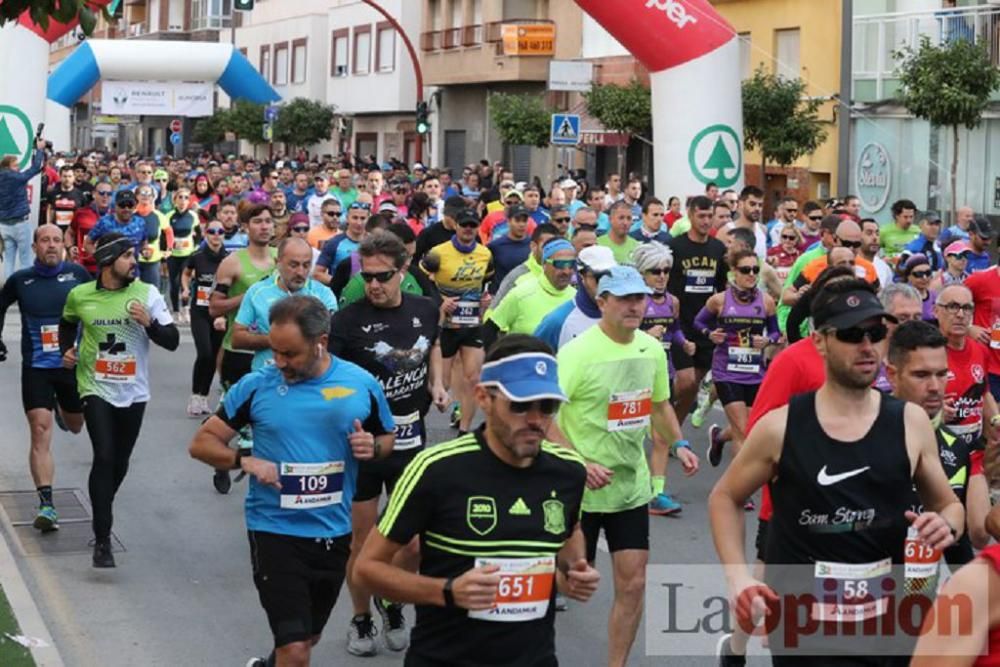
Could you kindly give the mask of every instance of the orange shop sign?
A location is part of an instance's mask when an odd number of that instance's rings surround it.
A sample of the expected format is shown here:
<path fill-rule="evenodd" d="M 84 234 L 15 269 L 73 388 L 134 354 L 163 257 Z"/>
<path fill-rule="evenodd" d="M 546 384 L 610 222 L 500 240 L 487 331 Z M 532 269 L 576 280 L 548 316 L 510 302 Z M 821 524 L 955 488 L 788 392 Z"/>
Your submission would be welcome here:
<path fill-rule="evenodd" d="M 503 29 L 503 53 L 507 56 L 553 56 L 555 44 L 555 24 L 504 24 Z"/>

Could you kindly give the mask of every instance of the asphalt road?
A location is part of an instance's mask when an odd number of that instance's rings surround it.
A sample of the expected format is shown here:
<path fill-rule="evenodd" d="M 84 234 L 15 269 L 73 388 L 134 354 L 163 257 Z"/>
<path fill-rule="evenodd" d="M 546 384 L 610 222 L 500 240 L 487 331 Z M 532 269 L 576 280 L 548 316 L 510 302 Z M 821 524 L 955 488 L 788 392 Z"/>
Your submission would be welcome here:
<path fill-rule="evenodd" d="M 242 666 L 251 655 L 265 655 L 271 650 L 268 629 L 252 583 L 241 505 L 246 484 L 235 485 L 229 496 L 221 496 L 212 489 L 210 469 L 187 456 L 187 445 L 199 422 L 185 416 L 194 350 L 188 330 L 182 331 L 182 345 L 174 354 L 156 348 L 150 371 L 154 391 L 127 478 L 116 502 L 114 531 L 126 551 L 117 554 L 118 568 L 106 572 L 91 568 L 86 530 L 63 530 L 58 538 L 75 551 L 67 554 L 32 553 L 40 546 L 30 529 L 14 530 L 7 519 L 2 528 L 23 576 L 67 665 Z M 678 518 L 652 517 L 650 563 L 661 565 L 657 572 L 680 583 L 650 586 L 650 610 L 656 610 L 656 618 L 641 627 L 629 665 L 709 665 L 718 633 L 697 632 L 690 621 L 662 617 L 663 609 L 696 618 L 705 616 L 709 600 L 675 595 L 681 588 L 690 593 L 718 588 L 721 581 L 707 524 L 706 497 L 719 472 L 706 466 L 696 477 L 684 480 L 677 465 L 668 477 L 668 487 L 685 506 Z M 0 491 L 33 490 L 27 464 L 28 434 L 19 399 L 19 331 L 17 315 L 11 312 L 4 337 L 11 355 L 0 367 L 0 383 L 9 399 L 0 406 L 4 435 L 0 440 Z M 559 658 L 564 665 L 601 665 L 606 653 L 606 624 L 612 596 L 610 559 L 605 551 L 598 551 L 598 566 L 604 578 L 599 592 L 588 605 L 574 604 L 557 618 Z M 314 657 L 313 665 L 387 666 L 401 664 L 401 655 L 382 650 L 377 658 L 359 659 L 345 654 L 345 637 L 351 609 L 345 589 Z M 56 487 L 79 489 L 85 499 L 91 452 L 88 437 L 57 432 L 53 445 L 56 462 Z M 433 414 L 430 429 L 434 443 L 453 437 L 442 416 Z M 705 432 L 684 428 L 700 456 L 704 453 Z M 647 655 L 646 629 L 652 633 L 659 655 Z M 755 520 L 748 516 L 748 539 L 752 539 Z M 723 418 L 717 408 L 712 417 Z"/>

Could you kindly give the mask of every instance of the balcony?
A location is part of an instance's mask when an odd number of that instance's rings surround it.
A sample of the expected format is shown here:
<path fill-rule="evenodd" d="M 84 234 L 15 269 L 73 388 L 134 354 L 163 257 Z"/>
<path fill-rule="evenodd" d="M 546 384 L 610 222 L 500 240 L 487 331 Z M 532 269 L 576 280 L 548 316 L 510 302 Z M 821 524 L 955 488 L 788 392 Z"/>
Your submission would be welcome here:
<path fill-rule="evenodd" d="M 517 27 L 529 26 L 551 26 L 551 35 L 555 33 L 554 21 L 531 19 L 509 19 L 480 24 L 423 32 L 420 37 L 420 46 L 423 53 L 424 74 L 427 85 L 445 85 L 505 81 L 546 81 L 548 73 L 548 63 L 553 55 L 526 55 L 512 52 L 505 47 L 504 34 Z M 549 51 L 554 53 L 554 37 L 548 40 Z M 533 41 L 531 47 L 539 46 Z"/>
<path fill-rule="evenodd" d="M 917 48 L 922 35 L 928 35 L 933 43 L 942 43 L 962 39 L 984 44 L 994 64 L 1000 67 L 1000 7 L 987 5 L 915 12 L 903 12 L 855 16 L 854 21 L 852 67 L 853 88 L 852 97 L 855 102 L 867 103 L 891 99 L 896 95 L 900 84 L 895 73 L 896 65 L 892 53 L 907 46 Z"/>

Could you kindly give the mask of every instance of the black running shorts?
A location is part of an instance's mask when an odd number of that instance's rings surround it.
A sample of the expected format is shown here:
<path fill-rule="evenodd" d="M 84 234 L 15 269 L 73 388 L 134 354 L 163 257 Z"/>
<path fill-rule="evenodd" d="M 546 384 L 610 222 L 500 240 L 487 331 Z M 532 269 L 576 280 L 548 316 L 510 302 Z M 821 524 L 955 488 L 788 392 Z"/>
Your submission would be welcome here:
<path fill-rule="evenodd" d="M 44 368 L 22 367 L 21 384 L 22 405 L 25 412 L 35 409 L 44 409 L 51 410 L 55 408 L 57 403 L 66 413 L 82 413 L 83 409 L 81 399 L 78 392 L 74 370 L 62 368 Z"/>
<path fill-rule="evenodd" d="M 596 556 L 598 538 L 602 528 L 611 553 L 628 549 L 649 550 L 649 519 L 647 503 L 629 510 L 609 513 L 595 513 L 583 511 L 581 521 L 581 527 L 586 542 L 587 560 L 593 564 Z"/>

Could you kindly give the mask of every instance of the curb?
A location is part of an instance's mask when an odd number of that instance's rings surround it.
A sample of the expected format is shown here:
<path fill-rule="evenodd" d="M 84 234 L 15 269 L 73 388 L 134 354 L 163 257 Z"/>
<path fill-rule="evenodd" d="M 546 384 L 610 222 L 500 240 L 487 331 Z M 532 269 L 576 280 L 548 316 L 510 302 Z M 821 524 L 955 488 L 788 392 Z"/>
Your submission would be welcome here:
<path fill-rule="evenodd" d="M 64 663 L 48 629 L 26 585 L 8 544 L 11 525 L 5 512 L 0 509 L 6 533 L 0 541 L 0 583 L 6 596 L 23 635 L 43 640 L 47 646 L 39 648 L 32 648 L 31 653 L 37 667 L 64 667 Z"/>

